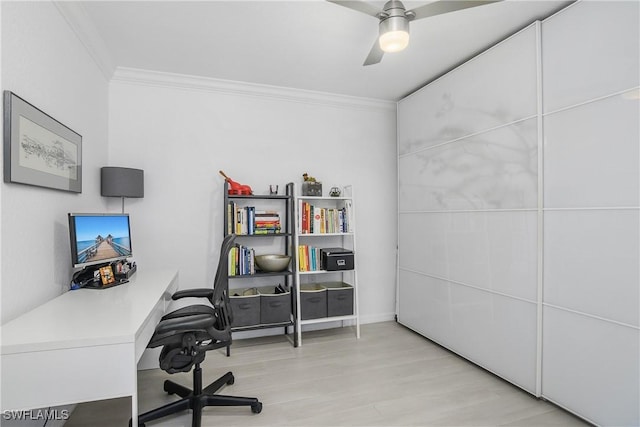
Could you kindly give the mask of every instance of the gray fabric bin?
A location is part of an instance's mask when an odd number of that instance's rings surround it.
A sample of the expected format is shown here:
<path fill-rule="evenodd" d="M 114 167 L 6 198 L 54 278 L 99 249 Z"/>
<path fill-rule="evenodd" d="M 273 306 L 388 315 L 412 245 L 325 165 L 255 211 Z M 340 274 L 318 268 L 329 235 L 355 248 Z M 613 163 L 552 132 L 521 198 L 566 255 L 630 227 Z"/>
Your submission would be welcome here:
<path fill-rule="evenodd" d="M 260 323 L 265 324 L 287 322 L 291 320 L 291 292 L 279 293 L 275 293 L 275 286 L 259 287 L 258 292 L 260 296 Z"/>
<path fill-rule="evenodd" d="M 258 293 L 256 288 L 250 288 L 246 289 L 230 289 L 229 294 L 230 304 L 233 315 L 232 327 L 236 327 L 256 325 L 260 323 L 260 296 Z"/>
<path fill-rule="evenodd" d="M 304 320 L 327 317 L 327 289 L 319 284 L 304 284 L 300 286 L 300 311 L 301 319 Z"/>
<path fill-rule="evenodd" d="M 328 282 L 319 284 L 327 289 L 327 313 L 328 317 L 341 316 L 345 316 L 354 314 L 354 291 L 353 286 L 343 282 Z"/>

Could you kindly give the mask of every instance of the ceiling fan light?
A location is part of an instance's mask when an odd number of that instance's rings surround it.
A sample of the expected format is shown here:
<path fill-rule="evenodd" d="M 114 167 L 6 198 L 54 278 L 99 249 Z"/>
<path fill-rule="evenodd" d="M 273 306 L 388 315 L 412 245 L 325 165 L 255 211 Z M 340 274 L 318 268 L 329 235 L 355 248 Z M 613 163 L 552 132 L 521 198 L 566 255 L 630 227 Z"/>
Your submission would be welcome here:
<path fill-rule="evenodd" d="M 380 48 L 385 52 L 391 53 L 394 52 L 398 52 L 404 49 L 408 46 L 409 40 L 409 33 L 400 29 L 399 31 L 390 31 L 380 35 L 379 40 Z"/>
<path fill-rule="evenodd" d="M 406 48 L 409 42 L 409 20 L 404 15 L 404 8 L 401 10 L 393 10 L 388 12 L 398 13 L 403 12 L 399 15 L 393 15 L 381 20 L 379 27 L 379 44 L 381 49 L 385 52 L 398 52 Z"/>

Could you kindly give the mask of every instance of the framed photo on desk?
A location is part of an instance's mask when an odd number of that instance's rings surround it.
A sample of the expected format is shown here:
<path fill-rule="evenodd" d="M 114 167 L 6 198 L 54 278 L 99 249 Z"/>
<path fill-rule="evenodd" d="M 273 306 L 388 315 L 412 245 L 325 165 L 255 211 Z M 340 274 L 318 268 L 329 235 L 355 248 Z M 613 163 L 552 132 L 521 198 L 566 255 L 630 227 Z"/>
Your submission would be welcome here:
<path fill-rule="evenodd" d="M 100 279 L 103 286 L 107 286 L 112 284 L 115 283 L 115 276 L 112 268 L 110 264 L 107 266 L 102 267 L 99 269 L 100 275 Z"/>

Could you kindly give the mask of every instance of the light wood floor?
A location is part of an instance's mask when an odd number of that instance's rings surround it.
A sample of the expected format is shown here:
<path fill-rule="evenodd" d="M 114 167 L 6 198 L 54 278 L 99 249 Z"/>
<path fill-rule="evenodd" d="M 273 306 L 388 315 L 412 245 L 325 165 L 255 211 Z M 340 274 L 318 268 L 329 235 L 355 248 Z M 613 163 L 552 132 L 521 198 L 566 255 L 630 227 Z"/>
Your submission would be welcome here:
<path fill-rule="evenodd" d="M 262 414 L 252 414 L 249 408 L 205 408 L 202 426 L 568 426 L 589 425 L 550 403 L 538 399 L 470 363 L 394 322 L 362 325 L 360 340 L 356 339 L 352 327 L 304 333 L 302 347 L 294 348 L 284 336 L 234 341 L 231 357 L 227 358 L 222 351 L 210 352 L 202 365 L 205 386 L 230 369 L 235 374 L 235 384 L 221 389 L 222 394 L 257 397 L 264 403 Z M 130 398 L 123 398 L 78 405 L 65 427 L 108 427 L 129 425 Z M 139 372 L 139 411 L 147 411 L 177 398 L 163 393 L 163 381 L 168 378 L 191 387 L 191 374 L 170 375 L 158 369 Z M 146 425 L 168 427 L 191 426 L 190 411 Z"/>

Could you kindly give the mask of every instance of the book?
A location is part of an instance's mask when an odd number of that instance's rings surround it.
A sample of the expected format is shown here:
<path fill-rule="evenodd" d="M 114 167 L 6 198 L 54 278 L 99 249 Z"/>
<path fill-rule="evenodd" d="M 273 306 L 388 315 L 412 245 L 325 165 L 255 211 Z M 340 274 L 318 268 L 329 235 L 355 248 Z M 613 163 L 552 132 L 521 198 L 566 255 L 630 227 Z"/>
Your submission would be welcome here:
<path fill-rule="evenodd" d="M 313 232 L 317 234 L 321 232 L 321 209 L 317 207 L 314 208 L 314 212 L 313 221 L 314 219 L 313 228 Z"/>
<path fill-rule="evenodd" d="M 282 231 L 279 229 L 257 229 L 255 233 L 255 235 L 263 235 L 274 234 L 278 234 Z"/>
<path fill-rule="evenodd" d="M 345 227 L 344 231 L 345 233 L 349 233 L 353 232 L 352 219 L 353 211 L 352 202 L 351 200 L 347 200 L 345 204 Z"/>
<path fill-rule="evenodd" d="M 233 218 L 235 210 L 235 204 L 234 202 L 230 202 L 227 206 L 227 234 L 233 234 L 233 225 L 235 222 Z"/>
<path fill-rule="evenodd" d="M 307 234 L 309 229 L 309 222 L 308 203 L 306 202 L 301 202 L 299 213 L 300 219 L 300 224 L 299 233 L 302 234 Z"/>
<path fill-rule="evenodd" d="M 306 266 L 304 254 L 305 254 L 304 245 L 299 245 L 298 250 L 298 257 L 299 265 L 298 267 L 300 272 L 304 272 L 308 270 L 306 270 Z"/>
<path fill-rule="evenodd" d="M 230 249 L 228 257 L 228 275 L 231 276 L 235 276 L 236 274 L 236 252 L 237 248 L 235 246 Z"/>

